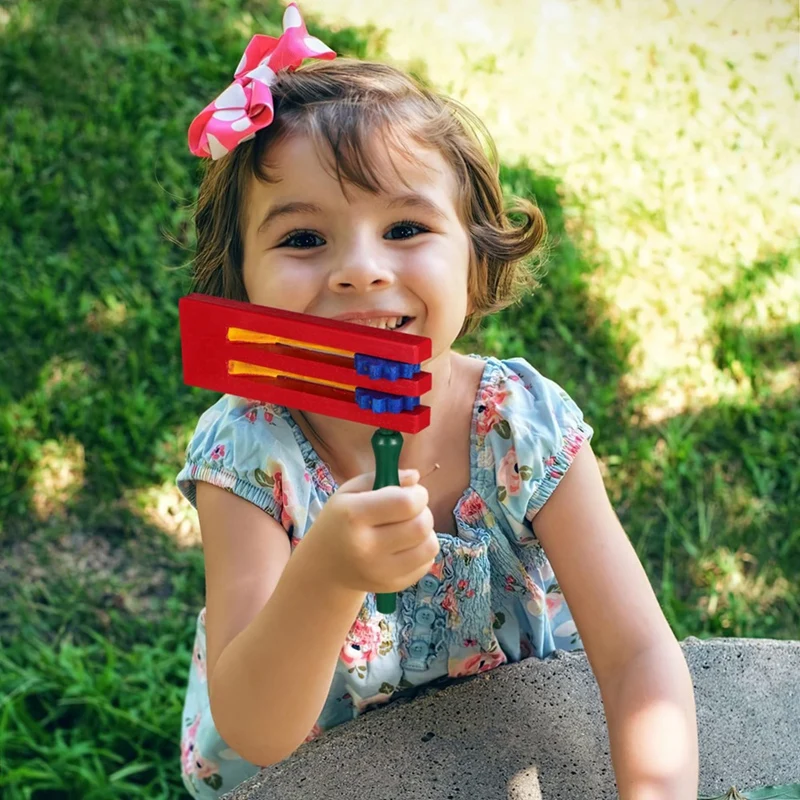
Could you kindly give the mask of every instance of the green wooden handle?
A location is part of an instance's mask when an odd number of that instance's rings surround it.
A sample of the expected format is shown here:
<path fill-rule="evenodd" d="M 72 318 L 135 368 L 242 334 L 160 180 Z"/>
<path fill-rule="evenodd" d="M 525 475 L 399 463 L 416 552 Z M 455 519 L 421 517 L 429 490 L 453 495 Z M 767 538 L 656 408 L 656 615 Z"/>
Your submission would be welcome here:
<path fill-rule="evenodd" d="M 396 486 L 400 484 L 398 464 L 403 442 L 402 433 L 380 428 L 374 434 L 371 440 L 376 462 L 374 490 L 388 486 Z M 377 610 L 384 614 L 389 614 L 394 612 L 396 608 L 396 593 L 377 594 Z"/>

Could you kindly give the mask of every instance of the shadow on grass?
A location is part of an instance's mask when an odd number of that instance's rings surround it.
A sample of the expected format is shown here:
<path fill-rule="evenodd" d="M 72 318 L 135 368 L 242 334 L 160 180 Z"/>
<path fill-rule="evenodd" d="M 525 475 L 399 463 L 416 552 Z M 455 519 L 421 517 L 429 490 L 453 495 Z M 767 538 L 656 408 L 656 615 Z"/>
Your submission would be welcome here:
<path fill-rule="evenodd" d="M 715 361 L 719 369 L 745 376 L 757 394 L 762 388 L 762 372 L 783 367 L 798 366 L 800 350 L 800 322 L 776 327 L 758 307 L 764 303 L 764 296 L 771 283 L 783 277 L 792 277 L 800 286 L 800 242 L 795 250 L 774 253 L 769 257 L 741 269 L 732 283 L 709 301 L 708 306 L 713 318 L 716 338 Z M 769 329 L 759 329 L 756 322 L 760 319 L 768 323 Z M 731 318 L 752 321 L 746 328 Z"/>
<path fill-rule="evenodd" d="M 188 264 L 193 242 L 189 206 L 195 194 L 199 161 L 187 151 L 186 131 L 193 116 L 229 83 L 251 31 L 279 34 L 284 3 L 276 2 L 120 0 L 45 0 L 13 9 L 0 31 L 0 72 L 4 77 L 0 130 L 11 144 L 0 166 L 0 243 L 6 289 L 0 323 L 4 357 L 0 404 L 0 533 L 38 524 L 31 484 L 49 442 L 69 451 L 53 468 L 57 473 L 74 472 L 84 488 L 66 507 L 84 519 L 115 503 L 121 491 L 172 480 L 185 444 L 185 433 L 213 395 L 182 385 L 176 302 L 189 288 Z M 339 53 L 364 57 L 382 46 L 382 34 L 375 29 L 346 28 L 319 32 Z"/>
<path fill-rule="evenodd" d="M 800 251 L 791 249 L 740 268 L 733 281 L 706 303 L 715 339 L 716 367 L 739 384 L 741 397 L 723 400 L 708 408 L 675 416 L 659 425 L 641 429 L 635 435 L 655 440 L 652 460 L 642 466 L 640 489 L 628 504 L 628 514 L 647 530 L 660 530 L 660 535 L 646 537 L 640 548 L 670 621 L 680 635 L 727 635 L 796 638 L 800 614 L 797 576 L 800 572 L 800 464 L 796 456 L 800 440 L 800 387 L 795 376 L 800 375 L 800 325 L 789 323 L 764 331 L 739 321 L 758 319 L 757 306 L 766 302 L 765 293 L 773 280 L 792 274 L 800 275 Z M 789 379 L 773 386 L 775 371 L 788 370 Z"/>

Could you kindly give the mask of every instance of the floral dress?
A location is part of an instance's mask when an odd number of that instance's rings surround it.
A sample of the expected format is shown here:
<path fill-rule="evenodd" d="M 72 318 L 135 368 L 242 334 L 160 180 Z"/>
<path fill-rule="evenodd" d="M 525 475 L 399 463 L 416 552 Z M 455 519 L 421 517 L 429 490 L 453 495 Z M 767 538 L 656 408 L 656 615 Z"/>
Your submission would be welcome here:
<path fill-rule="evenodd" d="M 470 455 L 470 483 L 454 508 L 457 535 L 439 534 L 440 550 L 431 569 L 417 584 L 399 593 L 396 613 L 384 616 L 377 612 L 375 594 L 369 594 L 342 647 L 326 703 L 307 741 L 375 706 L 424 686 L 475 674 L 529 657 L 545 658 L 556 650 L 582 649 L 578 633 L 547 558 L 531 524 L 592 432 L 578 407 L 564 391 L 520 357 L 506 360 L 472 355 L 485 363 L 473 410 Z M 176 480 L 187 500 L 195 504 L 195 481 L 204 481 L 229 490 L 263 509 L 284 526 L 293 547 L 301 540 L 336 487 L 331 474 L 285 408 L 226 395 L 203 414 L 188 447 L 186 463 Z M 206 639 L 204 609 L 199 613 L 183 714 L 181 742 L 183 782 L 194 798 L 217 798 L 257 772 L 259 767 L 243 760 L 219 736 L 211 717 L 205 671 Z"/>

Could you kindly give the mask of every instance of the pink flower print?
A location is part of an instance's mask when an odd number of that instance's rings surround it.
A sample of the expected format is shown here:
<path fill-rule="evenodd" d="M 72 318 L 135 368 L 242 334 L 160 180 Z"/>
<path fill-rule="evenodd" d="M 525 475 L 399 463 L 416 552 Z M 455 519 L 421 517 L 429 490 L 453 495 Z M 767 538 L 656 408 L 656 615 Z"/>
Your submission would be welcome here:
<path fill-rule="evenodd" d="M 428 574 L 431 575 L 441 581 L 443 576 L 444 565 L 444 561 L 442 558 L 438 558 L 432 565 L 429 570 Z"/>
<path fill-rule="evenodd" d="M 476 428 L 477 434 L 485 436 L 489 433 L 496 424 L 500 422 L 502 418 L 499 410 L 509 395 L 506 390 L 490 384 L 483 388 L 480 395 Z"/>
<path fill-rule="evenodd" d="M 312 729 L 304 740 L 304 744 L 310 742 L 317 738 L 323 733 L 323 728 L 318 724 L 320 723 L 315 723 Z"/>
<path fill-rule="evenodd" d="M 570 461 L 574 459 L 581 448 L 585 440 L 585 438 L 579 430 L 575 429 L 570 429 L 565 437 L 564 452 L 568 456 Z"/>
<path fill-rule="evenodd" d="M 470 648 L 475 647 L 478 645 L 477 640 L 469 638 L 470 639 L 465 639 L 463 642 L 463 646 L 466 648 Z"/>
<path fill-rule="evenodd" d="M 195 765 L 194 758 L 196 746 L 197 732 L 200 724 L 201 716 L 198 712 L 191 725 L 184 733 L 181 744 L 181 758 L 183 773 L 187 775 L 193 774 Z"/>
<path fill-rule="evenodd" d="M 293 525 L 293 520 L 288 510 L 289 502 L 288 490 L 284 490 L 282 479 L 282 472 L 276 471 L 273 475 L 274 482 L 273 489 L 273 497 L 281 510 L 281 524 L 288 533 Z"/>
<path fill-rule="evenodd" d="M 201 715 L 197 714 L 192 724 L 185 732 L 181 744 L 181 761 L 183 773 L 188 776 L 194 775 L 201 780 L 211 777 L 219 772 L 219 765 L 212 761 L 203 757 L 198 751 L 196 746 L 197 734 L 200 723 Z"/>
<path fill-rule="evenodd" d="M 340 658 L 350 670 L 365 666 L 376 658 L 381 641 L 381 633 L 379 625 L 372 625 L 358 618 L 354 623 L 346 638 L 345 643 L 340 653 Z"/>
<path fill-rule="evenodd" d="M 543 462 L 548 469 L 547 472 L 552 478 L 559 478 L 563 477 L 563 471 L 555 467 L 557 460 L 555 456 L 551 456 L 543 460 Z"/>
<path fill-rule="evenodd" d="M 515 449 L 512 447 L 502 459 L 497 468 L 497 479 L 498 485 L 505 486 L 508 495 L 518 495 L 520 491 L 521 482 Z"/>
<path fill-rule="evenodd" d="M 219 773 L 219 765 L 211 760 L 201 757 L 197 757 L 195 764 L 195 774 L 199 779 L 204 780 L 213 776 Z"/>
<path fill-rule="evenodd" d="M 318 486 L 325 492 L 329 494 L 333 492 L 333 486 L 329 478 L 327 471 L 324 466 L 320 464 L 316 467 L 315 474 L 315 479 Z"/>
<path fill-rule="evenodd" d="M 264 412 L 264 418 L 267 423 L 272 423 L 274 416 L 271 412 L 270 412 L 266 410 Z"/>
<path fill-rule="evenodd" d="M 473 492 L 469 496 L 465 498 L 460 507 L 460 514 L 465 522 L 474 524 L 482 519 L 486 510 L 485 502 L 477 492 Z"/>
<path fill-rule="evenodd" d="M 217 444 L 213 449 L 211 453 L 210 458 L 214 461 L 224 457 L 226 452 L 226 448 L 224 444 Z"/>
<path fill-rule="evenodd" d="M 460 618 L 458 607 L 458 602 L 456 598 L 455 591 L 452 585 L 448 585 L 445 595 L 440 606 L 448 613 L 451 624 L 457 624 Z"/>
<path fill-rule="evenodd" d="M 448 670 L 451 677 L 463 677 L 480 673 L 485 672 L 505 663 L 507 660 L 503 652 L 499 648 L 489 652 L 481 652 L 467 657 L 462 660 L 458 661 L 452 666 Z"/>
<path fill-rule="evenodd" d="M 244 414 L 245 419 L 252 424 L 256 422 L 257 416 L 257 407 L 253 406 Z"/>
<path fill-rule="evenodd" d="M 541 588 L 534 582 L 530 576 L 526 574 L 525 579 L 525 583 L 528 594 L 526 601 L 526 607 L 527 611 L 535 616 L 541 615 L 545 607 L 545 595 Z"/>
<path fill-rule="evenodd" d="M 546 594 L 546 602 L 548 617 L 552 620 L 560 610 L 564 602 L 563 597 L 560 593 L 553 592 Z"/>
<path fill-rule="evenodd" d="M 448 586 L 444 597 L 441 604 L 443 609 L 449 612 L 454 612 L 457 608 L 457 602 L 455 597 L 455 593 L 452 586 Z"/>
<path fill-rule="evenodd" d="M 469 587 L 469 580 L 463 578 L 458 581 L 457 585 L 458 591 L 468 598 L 471 598 L 475 596 L 475 590 Z"/>
<path fill-rule="evenodd" d="M 511 592 L 515 591 L 516 583 L 512 575 L 508 574 L 505 579 L 505 589 L 507 592 Z"/>
<path fill-rule="evenodd" d="M 196 640 L 193 652 L 192 659 L 193 667 L 201 681 L 206 682 L 206 657 L 200 646 L 200 642 Z"/>
<path fill-rule="evenodd" d="M 476 426 L 477 435 L 481 436 L 485 436 L 489 434 L 495 425 L 501 421 L 501 417 L 495 408 L 480 406 Z"/>
<path fill-rule="evenodd" d="M 505 388 L 503 378 L 495 383 L 491 383 L 484 387 L 481 392 L 481 399 L 485 402 L 490 403 L 496 407 L 501 407 L 505 402 L 509 394 L 508 390 Z"/>
<path fill-rule="evenodd" d="M 552 478 L 564 478 L 564 472 L 556 467 L 557 460 L 555 456 L 548 456 L 547 458 L 543 459 L 545 467 L 548 467 L 547 474 Z"/>
<path fill-rule="evenodd" d="M 280 471 L 276 471 L 273 475 L 273 498 L 278 504 L 282 504 L 284 496 L 282 485 L 282 474 Z"/>

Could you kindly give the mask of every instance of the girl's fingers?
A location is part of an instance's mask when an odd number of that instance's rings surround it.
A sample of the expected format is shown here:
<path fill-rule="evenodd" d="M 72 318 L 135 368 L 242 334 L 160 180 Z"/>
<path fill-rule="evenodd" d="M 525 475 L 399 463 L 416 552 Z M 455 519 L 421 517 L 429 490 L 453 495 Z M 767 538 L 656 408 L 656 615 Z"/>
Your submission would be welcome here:
<path fill-rule="evenodd" d="M 363 473 L 347 481 L 340 486 L 337 491 L 341 493 L 355 493 L 371 491 L 375 481 L 375 470 L 367 473 Z M 419 471 L 415 469 L 407 469 L 399 471 L 400 486 L 410 486 L 419 482 Z"/>

